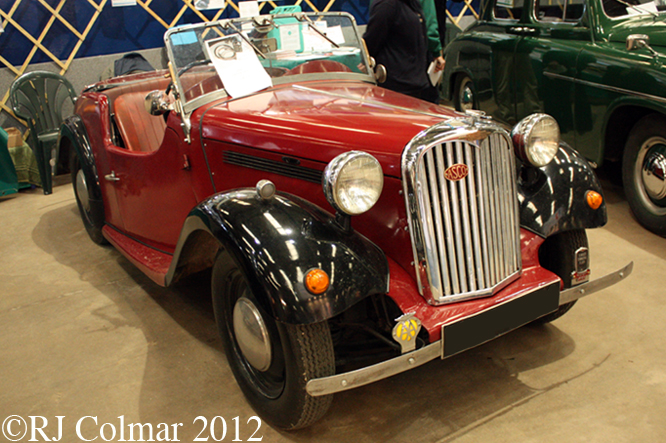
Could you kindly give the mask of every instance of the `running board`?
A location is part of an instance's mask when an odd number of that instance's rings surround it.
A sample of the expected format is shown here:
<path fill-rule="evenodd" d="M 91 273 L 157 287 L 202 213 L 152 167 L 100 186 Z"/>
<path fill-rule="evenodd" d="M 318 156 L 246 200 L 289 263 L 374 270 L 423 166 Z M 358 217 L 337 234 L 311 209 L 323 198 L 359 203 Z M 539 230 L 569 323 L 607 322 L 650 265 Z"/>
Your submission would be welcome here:
<path fill-rule="evenodd" d="M 102 232 L 105 238 L 124 256 L 151 279 L 160 286 L 166 286 L 165 277 L 174 256 L 164 252 L 153 248 L 130 237 L 125 235 L 114 228 L 107 224 L 103 227 Z"/>

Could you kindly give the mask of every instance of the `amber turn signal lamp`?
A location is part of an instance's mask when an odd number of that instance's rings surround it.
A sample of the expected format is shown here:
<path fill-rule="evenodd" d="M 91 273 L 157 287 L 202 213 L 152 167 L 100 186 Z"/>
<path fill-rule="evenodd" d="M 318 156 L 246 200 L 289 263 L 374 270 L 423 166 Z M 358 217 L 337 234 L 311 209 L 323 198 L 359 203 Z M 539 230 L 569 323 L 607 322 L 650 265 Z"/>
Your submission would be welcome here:
<path fill-rule="evenodd" d="M 315 295 L 319 295 L 325 292 L 328 288 L 330 283 L 329 278 L 326 272 L 320 269 L 315 269 L 309 270 L 305 277 L 305 285 L 308 291 Z"/>
<path fill-rule="evenodd" d="M 598 193 L 594 191 L 588 191 L 586 194 L 586 199 L 588 206 L 594 210 L 595 210 L 599 208 L 603 202 L 603 197 Z"/>

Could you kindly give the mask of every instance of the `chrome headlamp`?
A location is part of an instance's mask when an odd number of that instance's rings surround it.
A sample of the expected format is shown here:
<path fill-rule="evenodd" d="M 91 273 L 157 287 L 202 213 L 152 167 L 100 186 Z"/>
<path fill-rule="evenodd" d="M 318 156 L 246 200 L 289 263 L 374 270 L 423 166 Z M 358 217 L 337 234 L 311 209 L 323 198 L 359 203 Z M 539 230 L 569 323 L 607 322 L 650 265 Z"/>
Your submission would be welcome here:
<path fill-rule="evenodd" d="M 329 203 L 337 210 L 349 215 L 357 215 L 370 210 L 380 197 L 383 186 L 383 172 L 380 164 L 372 155 L 359 151 L 351 151 L 340 155 L 330 162 L 325 169 L 323 177 L 323 189 Z"/>
<path fill-rule="evenodd" d="M 560 132 L 559 127 L 554 118 L 546 114 L 532 114 L 519 122 L 512 130 L 511 135 L 516 155 L 523 160 L 528 162 L 537 167 L 545 166 L 553 159 L 558 150 L 560 138 Z"/>

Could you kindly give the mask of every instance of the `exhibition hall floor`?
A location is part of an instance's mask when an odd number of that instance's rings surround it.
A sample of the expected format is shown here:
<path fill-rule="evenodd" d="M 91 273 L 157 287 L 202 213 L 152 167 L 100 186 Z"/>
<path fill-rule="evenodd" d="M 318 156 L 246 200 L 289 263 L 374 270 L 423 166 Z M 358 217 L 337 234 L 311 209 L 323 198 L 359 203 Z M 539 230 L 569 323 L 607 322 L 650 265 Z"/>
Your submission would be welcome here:
<path fill-rule="evenodd" d="M 35 441 L 53 438 L 62 430 L 62 442 L 119 440 L 130 423 L 151 424 L 156 438 L 184 441 L 210 436 L 212 425 L 219 440 L 226 422 L 226 441 L 248 441 L 252 435 L 264 442 L 349 442 L 353 443 L 424 442 L 661 442 L 666 434 L 666 290 L 666 240 L 642 229 L 632 217 L 620 188 L 604 183 L 609 215 L 607 227 L 588 231 L 593 279 L 634 261 L 634 273 L 625 281 L 581 300 L 568 314 L 546 327 L 527 326 L 497 340 L 447 360 L 436 360 L 409 372 L 336 396 L 329 413 L 311 428 L 295 432 L 280 432 L 257 420 L 234 381 L 216 332 L 208 287 L 191 281 L 169 289 L 157 286 L 110 246 L 98 246 L 89 239 L 80 219 L 71 185 L 62 179 L 46 197 L 39 188 L 0 202 L 0 325 L 0 418 L 4 432 L 19 433 L 23 426 L 42 428 Z"/>

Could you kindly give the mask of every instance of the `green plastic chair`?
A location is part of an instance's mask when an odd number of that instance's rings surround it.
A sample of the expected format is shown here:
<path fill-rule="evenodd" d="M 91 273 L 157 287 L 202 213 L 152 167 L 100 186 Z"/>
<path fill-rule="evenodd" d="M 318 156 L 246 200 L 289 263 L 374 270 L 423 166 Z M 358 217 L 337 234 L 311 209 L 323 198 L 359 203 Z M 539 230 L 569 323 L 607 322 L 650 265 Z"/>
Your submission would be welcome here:
<path fill-rule="evenodd" d="M 34 71 L 21 76 L 12 83 L 10 90 L 12 109 L 15 115 L 27 121 L 30 132 L 31 143 L 37 161 L 44 194 L 52 194 L 52 171 L 57 160 L 57 143 L 60 126 L 63 120 L 63 108 L 69 102 L 73 106 L 76 99 L 76 93 L 70 82 L 62 76 L 55 73 L 44 71 Z"/>

